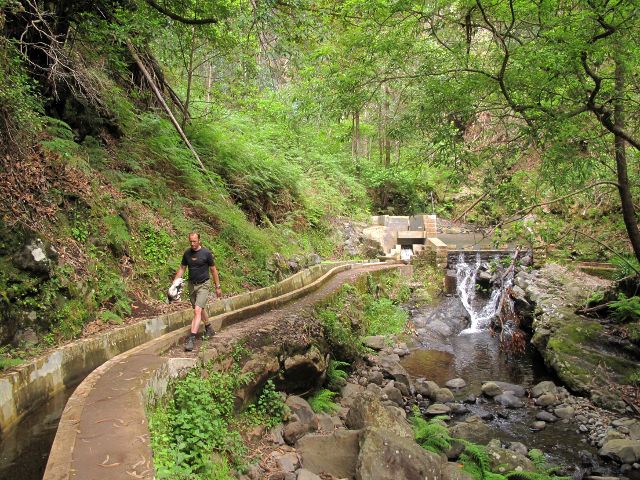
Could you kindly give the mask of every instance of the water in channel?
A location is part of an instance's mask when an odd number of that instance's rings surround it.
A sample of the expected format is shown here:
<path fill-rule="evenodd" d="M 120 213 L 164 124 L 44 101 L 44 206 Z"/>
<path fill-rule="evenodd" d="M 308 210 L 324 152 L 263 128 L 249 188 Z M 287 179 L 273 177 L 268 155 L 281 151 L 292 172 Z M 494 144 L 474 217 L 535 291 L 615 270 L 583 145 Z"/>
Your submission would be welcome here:
<path fill-rule="evenodd" d="M 491 333 L 488 327 L 497 310 L 501 295 L 498 289 L 483 293 L 476 290 L 476 277 L 481 266 L 480 256 L 470 252 L 459 258 L 456 268 L 457 276 L 457 295 L 444 297 L 436 304 L 413 310 L 412 320 L 416 328 L 416 341 L 410 354 L 402 360 L 402 364 L 413 377 L 430 379 L 442 386 L 450 379 L 463 378 L 468 385 L 461 391 L 455 393 L 456 398 L 463 399 L 471 395 L 480 396 L 482 383 L 489 381 L 500 381 L 519 385 L 528 388 L 543 380 L 553 380 L 557 385 L 561 384 L 545 367 L 542 359 L 532 346 L 528 345 L 524 353 L 516 356 L 505 352 L 500 348 L 499 338 Z M 492 431 L 484 443 L 494 438 L 509 442 L 515 441 L 523 443 L 529 448 L 537 448 L 545 452 L 549 461 L 566 465 L 575 465 L 578 451 L 585 450 L 595 454 L 595 449 L 584 443 L 584 437 L 576 432 L 576 424 L 550 423 L 545 430 L 536 433 L 529 429 L 529 425 L 534 421 L 537 410 L 525 408 L 507 410 L 492 401 L 467 405 L 472 415 L 494 414 L 487 422 Z M 503 279 L 502 289 L 509 288 L 512 280 L 507 274 Z"/>
<path fill-rule="evenodd" d="M 28 414 L 16 425 L 0 435 L 0 480 L 10 479 L 31 480 L 41 480 L 45 470 L 50 449 L 54 439 L 62 412 L 68 399 L 74 391 L 75 386 L 61 391 L 34 411 Z"/>

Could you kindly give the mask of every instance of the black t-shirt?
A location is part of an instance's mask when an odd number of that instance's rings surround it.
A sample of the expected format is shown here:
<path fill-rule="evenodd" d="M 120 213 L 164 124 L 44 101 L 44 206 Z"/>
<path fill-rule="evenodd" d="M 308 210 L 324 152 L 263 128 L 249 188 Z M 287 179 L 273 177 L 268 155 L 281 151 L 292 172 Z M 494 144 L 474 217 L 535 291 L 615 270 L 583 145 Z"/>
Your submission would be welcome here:
<path fill-rule="evenodd" d="M 214 258 L 211 252 L 206 247 L 201 247 L 199 250 L 195 251 L 190 248 L 185 251 L 181 263 L 184 266 L 188 266 L 189 270 L 189 278 L 192 283 L 201 283 L 208 279 L 209 279 L 209 268 L 214 265 Z"/>

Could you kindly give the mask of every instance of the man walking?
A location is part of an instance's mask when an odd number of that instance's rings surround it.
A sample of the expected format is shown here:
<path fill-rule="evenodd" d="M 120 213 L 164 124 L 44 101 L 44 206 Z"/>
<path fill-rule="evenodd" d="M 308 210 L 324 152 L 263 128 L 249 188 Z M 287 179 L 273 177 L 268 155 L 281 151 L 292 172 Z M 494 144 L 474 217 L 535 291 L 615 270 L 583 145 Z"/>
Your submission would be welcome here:
<path fill-rule="evenodd" d="M 181 278 L 188 266 L 189 272 L 189 291 L 190 299 L 194 312 L 190 333 L 185 342 L 185 351 L 192 351 L 194 347 L 195 337 L 202 321 L 205 327 L 205 336 L 213 336 L 215 332 L 209 323 L 206 311 L 206 306 L 211 284 L 209 272 L 213 278 L 217 298 L 221 298 L 222 294 L 217 270 L 212 253 L 200 244 L 200 235 L 196 232 L 191 232 L 189 236 L 190 248 L 184 252 L 180 266 L 174 278 L 174 284 Z"/>

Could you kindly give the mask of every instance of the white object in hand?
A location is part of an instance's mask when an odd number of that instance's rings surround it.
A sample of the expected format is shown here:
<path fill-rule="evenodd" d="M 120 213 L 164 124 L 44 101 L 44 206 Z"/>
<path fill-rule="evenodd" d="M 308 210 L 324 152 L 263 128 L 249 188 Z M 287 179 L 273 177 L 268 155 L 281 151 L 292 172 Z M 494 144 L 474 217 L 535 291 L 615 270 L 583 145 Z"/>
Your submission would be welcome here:
<path fill-rule="evenodd" d="M 182 291 L 184 280 L 181 278 L 175 279 L 168 291 L 168 297 L 170 301 L 175 301 L 180 299 L 180 296 Z"/>

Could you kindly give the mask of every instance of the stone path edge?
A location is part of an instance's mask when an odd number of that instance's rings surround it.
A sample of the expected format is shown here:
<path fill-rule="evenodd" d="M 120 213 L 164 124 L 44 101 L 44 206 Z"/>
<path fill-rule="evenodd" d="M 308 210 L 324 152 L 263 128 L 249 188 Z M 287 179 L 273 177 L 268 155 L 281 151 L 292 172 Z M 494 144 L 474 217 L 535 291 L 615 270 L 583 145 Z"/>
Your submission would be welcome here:
<path fill-rule="evenodd" d="M 135 347 L 189 324 L 192 318 L 192 310 L 188 308 L 183 310 L 163 315 L 114 329 L 92 337 L 78 340 L 52 351 L 0 376 L 0 432 L 4 432 L 15 425 L 26 415 L 64 389 L 76 384 L 90 372 L 108 360 Z M 211 302 L 206 309 L 211 317 L 226 314 L 225 322 L 234 323 L 238 310 L 248 306 L 261 304 L 270 299 L 282 296 L 307 285 L 343 263 L 324 263 L 304 270 L 278 283 L 258 290 Z"/>
<path fill-rule="evenodd" d="M 156 360 L 161 354 L 180 341 L 190 327 L 185 326 L 126 351 L 110 359 L 90 373 L 76 389 L 68 401 L 63 413 L 49 457 L 43 480 L 58 480 L 74 478 L 82 478 L 82 473 L 73 469 L 73 452 L 77 437 L 80 432 L 79 427 L 88 397 L 98 383 L 114 366 L 123 364 L 137 356 L 143 355 L 151 360 L 154 356 Z M 312 276 L 307 274 L 292 281 L 293 276 L 277 285 L 289 281 L 289 288 L 299 285 L 296 289 L 242 308 L 212 316 L 211 320 L 217 330 L 277 307 L 303 296 L 320 287 L 336 274 L 360 266 L 376 265 L 376 263 L 342 264 L 329 269 L 323 268 L 321 277 L 311 280 Z M 140 400 L 133 410 L 128 404 L 128 414 L 132 423 L 146 427 L 146 415 L 144 409 L 144 392 L 157 371 L 167 366 L 168 358 L 160 361 L 151 361 L 152 367 L 141 372 L 132 389 Z M 144 442 L 135 442 L 132 437 L 127 454 L 146 459 L 145 464 L 139 463 L 138 467 L 126 472 L 139 478 L 152 478 L 151 453 L 150 446 Z M 106 478 L 111 478 L 117 469 L 105 469 Z M 124 396 L 113 400 L 117 402 L 122 400 Z M 127 468 L 123 460 L 122 468 Z M 188 310 L 190 320 L 191 310 Z"/>

